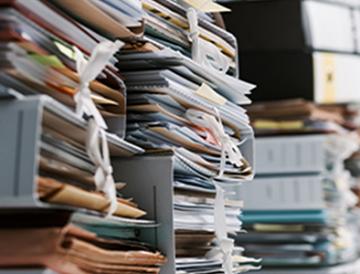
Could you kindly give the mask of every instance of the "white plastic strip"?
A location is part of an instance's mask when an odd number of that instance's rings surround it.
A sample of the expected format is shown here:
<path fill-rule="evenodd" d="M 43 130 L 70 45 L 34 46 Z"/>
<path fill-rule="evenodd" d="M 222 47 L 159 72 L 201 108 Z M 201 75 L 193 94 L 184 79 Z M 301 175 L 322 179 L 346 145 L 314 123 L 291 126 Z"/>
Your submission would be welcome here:
<path fill-rule="evenodd" d="M 106 123 L 91 98 L 91 92 L 89 88 L 90 82 L 94 80 L 103 70 L 111 58 L 125 43 L 118 41 L 115 42 L 105 41 L 98 44 L 93 51 L 89 60 L 87 61 L 81 51 L 75 48 L 77 69 L 80 79 L 79 90 L 75 96 L 76 108 L 77 113 L 82 116 L 85 114 L 91 118 L 89 119 L 87 135 L 86 146 L 89 157 L 96 166 L 95 179 L 95 183 L 98 190 L 103 192 L 111 203 L 108 211 L 108 215 L 113 214 L 117 207 L 116 189 L 112 174 L 113 172 L 110 159 L 108 144 L 105 131 L 107 128 Z M 100 138 L 101 143 L 98 142 Z"/>
<path fill-rule="evenodd" d="M 228 161 L 238 167 L 241 167 L 242 163 L 241 161 L 243 157 L 239 149 L 229 136 L 225 132 L 218 110 L 214 108 L 217 118 L 217 119 L 213 116 L 198 110 L 192 109 L 187 110 L 186 117 L 192 122 L 200 127 L 204 127 L 210 130 L 216 139 L 221 144 L 222 150 L 219 177 L 222 177 L 225 169 L 226 161 Z M 225 274 L 232 274 L 233 265 L 232 258 L 234 246 L 234 240 L 229 238 L 228 237 L 226 219 L 225 204 L 224 191 L 221 186 L 215 184 L 216 188 L 216 194 L 214 211 L 215 229 L 215 233 L 220 250 Z M 212 251 L 216 254 L 215 250 Z"/>
<path fill-rule="evenodd" d="M 108 215 L 111 215 L 117 208 L 116 188 L 112 174 L 113 170 L 110 162 L 110 158 L 108 146 L 105 129 L 99 127 L 95 119 L 90 119 L 88 123 L 87 139 L 86 142 L 87 152 L 90 158 L 95 165 L 96 169 L 94 178 L 97 189 L 103 192 L 107 198 L 110 202 L 110 207 L 108 211 Z M 99 138 L 100 136 L 101 143 L 99 143 Z"/>
<path fill-rule="evenodd" d="M 225 205 L 224 190 L 220 186 L 216 185 L 216 189 L 215 208 L 214 212 L 215 224 L 215 232 L 218 244 L 220 248 L 221 253 L 223 262 L 223 266 L 225 274 L 232 274 L 233 263 L 232 260 L 232 255 L 234 247 L 234 240 L 227 237 L 227 233 L 226 214 L 225 209 Z"/>
<path fill-rule="evenodd" d="M 107 127 L 105 122 L 95 105 L 91 98 L 91 92 L 89 88 L 90 82 L 94 80 L 100 74 L 107 64 L 112 56 L 125 44 L 120 41 L 113 42 L 105 41 L 98 44 L 93 51 L 89 60 L 86 60 L 83 54 L 79 49 L 75 48 L 76 63 L 77 71 L 79 75 L 80 79 L 80 84 L 78 93 L 75 95 L 74 99 L 77 105 L 77 109 L 76 110 L 79 115 L 85 114 L 93 116 L 97 123 L 100 127 L 106 129 Z"/>
<path fill-rule="evenodd" d="M 192 122 L 196 125 L 209 129 L 221 146 L 221 156 L 220 171 L 218 177 L 221 178 L 224 174 L 226 163 L 227 161 L 237 167 L 241 167 L 243 164 L 242 160 L 243 156 L 238 146 L 234 143 L 229 135 L 225 133 L 224 127 L 223 127 L 219 112 L 216 107 L 214 108 L 215 114 L 216 112 L 217 120 L 214 116 L 195 109 L 188 109 L 186 113 L 186 117 Z"/>
<path fill-rule="evenodd" d="M 187 15 L 189 27 L 189 40 L 191 41 L 192 45 L 192 58 L 194 61 L 198 63 L 202 63 L 200 59 L 199 50 L 200 52 L 199 43 L 200 39 L 199 37 L 200 31 L 199 33 L 198 22 L 198 18 L 197 11 L 193 8 L 189 8 L 187 11 Z"/>
<path fill-rule="evenodd" d="M 225 56 L 218 47 L 211 43 L 207 41 L 200 38 L 200 32 L 198 24 L 198 15 L 195 9 L 190 7 L 187 11 L 187 15 L 189 27 L 189 39 L 192 44 L 191 52 L 192 54 L 192 60 L 201 65 L 205 67 L 214 69 L 225 73 L 229 69 L 230 65 L 230 58 Z"/>

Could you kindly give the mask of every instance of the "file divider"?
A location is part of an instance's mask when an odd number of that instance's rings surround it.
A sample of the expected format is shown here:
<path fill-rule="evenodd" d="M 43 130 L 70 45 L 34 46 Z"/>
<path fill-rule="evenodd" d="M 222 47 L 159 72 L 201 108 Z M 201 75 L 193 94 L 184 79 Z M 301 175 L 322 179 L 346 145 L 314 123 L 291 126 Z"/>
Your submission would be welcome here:
<path fill-rule="evenodd" d="M 37 156 L 39 153 L 39 142 L 41 126 L 41 111 L 43 102 L 37 98 L 28 97 L 22 100 L 0 100 L 0 125 L 1 129 L 0 134 L 0 182 L 0 206 L 3 207 L 46 206 L 37 200 L 34 189 L 34 184 L 37 173 Z"/>
<path fill-rule="evenodd" d="M 114 177 L 116 181 L 125 181 L 127 185 L 122 192 L 126 195 L 134 198 L 141 208 L 146 209 L 147 214 L 144 218 L 154 219 L 160 226 L 154 230 L 150 230 L 141 234 L 140 239 L 151 243 L 163 253 L 167 258 L 167 263 L 161 267 L 161 274 L 166 274 L 175 273 L 175 231 L 173 222 L 174 218 L 173 205 L 173 159 L 171 155 L 165 155 L 163 156 L 144 156 L 127 159 L 116 158 L 112 160 L 114 171 Z"/>

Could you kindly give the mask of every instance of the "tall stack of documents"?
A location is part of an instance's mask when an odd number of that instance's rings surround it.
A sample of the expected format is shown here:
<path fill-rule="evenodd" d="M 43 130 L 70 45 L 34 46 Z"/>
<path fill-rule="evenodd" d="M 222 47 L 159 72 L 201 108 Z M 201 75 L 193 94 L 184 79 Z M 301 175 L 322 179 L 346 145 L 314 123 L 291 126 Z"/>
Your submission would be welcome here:
<path fill-rule="evenodd" d="M 43 112 L 38 169 L 38 177 L 36 178 L 37 188 L 37 193 L 39 200 L 52 204 L 70 206 L 102 212 L 107 212 L 110 206 L 109 201 L 102 192 L 97 190 L 95 181 L 96 171 L 94 164 L 90 159 L 86 151 L 86 129 L 73 122 L 80 120 L 73 112 L 57 102 L 49 98 L 45 98 L 48 102 L 44 108 Z M 145 212 L 138 208 L 135 203 L 121 196 L 121 190 L 126 184 L 119 182 L 116 186 L 118 193 L 116 209 L 113 214 L 117 216 L 136 218 L 144 216 Z M 141 149 L 111 135 L 109 139 L 110 149 L 110 153 L 114 156 L 130 156 L 142 151 Z"/>
<path fill-rule="evenodd" d="M 109 202 L 110 193 L 98 190 L 99 163 L 92 160 L 101 154 L 116 156 L 130 156 L 142 152 L 141 147 L 153 154 L 171 150 L 174 155 L 174 222 L 176 237 L 176 272 L 181 273 L 238 273 L 257 267 L 259 261 L 241 256 L 243 249 L 233 245 L 227 234 L 241 231 L 239 216 L 242 203 L 228 193 L 226 188 L 236 188 L 241 181 L 253 179 L 253 132 L 243 105 L 251 103 L 247 96 L 255 86 L 239 79 L 237 43 L 233 35 L 223 29 L 221 17 L 218 13 L 228 9 L 212 1 L 137 0 L 90 0 L 64 0 L 42 1 L 17 0 L 13 1 L 1 1 L 1 18 L 4 23 L 1 36 L 2 68 L 0 78 L 3 85 L 24 94 L 47 94 L 58 101 L 47 99 L 43 112 L 38 175 L 36 179 L 37 199 L 48 204 L 98 212 L 100 216 L 111 214 L 120 224 L 90 217 L 77 217 L 73 222 L 100 237 L 116 238 L 123 233 L 133 235 L 133 230 L 118 232 L 115 228 L 128 221 L 130 228 L 143 225 L 142 221 L 118 219 L 143 217 L 146 209 L 140 209 L 135 202 L 121 195 L 122 182 L 116 182 L 116 199 Z M 83 117 L 77 116 L 69 109 L 92 110 Z M 90 142 L 101 145 L 100 152 L 88 147 Z M 161 264 L 164 259 L 157 253 L 153 265 Z M 106 123 L 99 126 L 96 108 Z M 86 124 L 83 118 L 90 122 L 78 130 L 73 122 Z M 90 99 L 80 101 L 85 90 Z M 91 265 L 82 261 L 84 270 L 89 270 Z M 107 172 L 111 173 L 111 167 L 104 160 Z M 104 65 L 104 69 L 94 76 L 100 65 Z M 114 49 L 112 57 L 105 46 Z M 150 268 L 138 272 L 157 272 Z M 126 141 L 120 138 L 125 136 L 125 118 L 126 122 Z M 103 268 L 94 268 L 98 273 Z"/>
<path fill-rule="evenodd" d="M 1 39 L 2 43 L 1 52 L 2 59 L 0 75 L 2 85 L 6 88 L 15 90 L 25 95 L 42 94 L 52 96 L 55 100 L 46 97 L 42 98 L 45 106 L 42 112 L 38 177 L 36 179 L 38 200 L 53 204 L 71 206 L 102 212 L 108 212 L 110 207 L 109 200 L 103 192 L 99 190 L 95 181 L 100 175 L 96 162 L 89 152 L 89 142 L 94 142 L 94 147 L 102 138 L 92 135 L 93 140 L 89 139 L 90 126 L 86 125 L 83 119 L 72 111 L 78 100 L 75 95 L 83 83 L 79 61 L 79 54 L 90 55 L 101 40 L 100 40 L 46 1 L 18 1 L 1 1 L 1 16 L 3 24 Z M 105 133 L 109 148 L 108 154 L 115 156 L 130 156 L 143 152 L 142 149 L 123 140 L 125 129 L 126 101 L 125 86 L 114 64 L 117 60 L 112 56 L 108 63 L 97 78 L 89 83 L 89 90 L 91 99 L 108 126 L 108 130 L 115 134 Z M 116 205 L 112 205 L 114 215 L 126 217 L 141 217 L 146 213 L 138 208 L 136 204 L 117 195 Z M 121 184 L 116 187 L 120 190 Z"/>
<path fill-rule="evenodd" d="M 60 273 L 159 273 L 160 267 L 166 261 L 165 257 L 139 238 L 139 231 L 143 229 L 153 229 L 158 226 L 154 222 L 137 219 L 146 215 L 146 209 L 141 209 L 132 198 L 123 196 L 122 191 L 127 182 L 113 182 L 110 157 L 128 157 L 145 152 L 141 148 L 124 140 L 126 125 L 126 87 L 115 65 L 117 61 L 110 53 L 125 45 L 119 41 L 113 43 L 108 37 L 71 18 L 51 1 L 1 1 L 1 68 L 0 72 L 1 90 L 1 107 L 0 124 L 5 125 L 16 113 L 17 120 L 10 132 L 1 131 L 1 139 L 6 141 L 11 133 L 18 143 L 12 155 L 1 154 L 1 163 L 9 162 L 15 175 L 14 181 L 4 181 L 2 189 L 12 189 L 12 193 L 1 193 L 1 214 L 5 215 L 0 230 L 1 245 L 0 268 L 47 267 Z M 129 38 L 133 34 L 134 40 L 124 47 L 130 47 L 137 43 L 137 31 L 114 20 L 116 24 L 112 29 L 116 37 Z M 140 33 L 143 28 L 143 13 L 141 8 L 124 0 L 127 9 L 132 7 L 137 16 L 124 16 Z M 71 9 L 86 9 L 88 1 L 79 2 Z M 22 172 L 25 166 L 33 176 L 25 177 Z M 30 190 L 26 197 L 20 196 L 24 189 Z M 24 138 L 24 128 L 29 131 L 28 139 Z M 28 165 L 26 161 L 35 159 L 37 163 Z M 68 210 L 60 215 L 55 209 Z M 84 91 L 89 98 L 81 98 Z M 74 215 L 70 218 L 71 212 L 82 212 Z M 5 171 L 1 177 L 7 179 Z M 105 121 L 101 126 L 97 121 Z"/>
<path fill-rule="evenodd" d="M 2 44 L 1 51 L 2 55 L 1 83 L 24 94 L 46 94 L 70 107 L 76 106 L 73 98 L 79 87 L 81 81 L 80 72 L 77 67 L 78 51 L 82 52 L 85 56 L 89 56 L 95 48 L 104 39 L 95 36 L 60 11 L 55 9 L 49 1 L 18 1 L 1 1 L 1 15 L 3 27 L 1 38 Z M 125 128 L 126 98 L 125 87 L 120 75 L 114 65 L 116 58 L 110 58 L 109 63 L 98 77 L 90 83 L 91 97 L 107 123 L 109 130 L 123 137 Z"/>
<path fill-rule="evenodd" d="M 337 269 L 335 265 L 344 264 L 343 268 L 349 268 L 359 257 L 357 242 L 359 228 L 356 219 L 356 206 L 358 199 L 352 191 L 354 179 L 346 168 L 344 161 L 359 149 L 359 137 L 356 131 L 356 108 L 343 105 L 320 106 L 304 100 L 290 100 L 265 103 L 255 103 L 248 109 L 256 134 L 256 168 L 257 174 L 253 184 L 247 184 L 241 190 L 239 195 L 244 198 L 243 226 L 249 233 L 237 235 L 237 241 L 243 245 L 248 256 L 261 257 L 264 270 L 260 273 L 277 273 L 281 267 L 285 273 L 298 273 L 300 268 L 304 268 L 301 273 L 331 273 Z M 349 271 L 344 273 L 357 273 L 358 269 Z"/>
<path fill-rule="evenodd" d="M 187 15 L 189 11 L 185 5 L 171 1 L 156 1 L 147 0 L 142 3 L 149 19 L 145 22 L 145 38 L 158 46 L 161 50 L 143 53 L 137 52 L 119 55 L 119 66 L 124 76 L 128 92 L 128 118 L 127 140 L 150 151 L 173 150 L 175 162 L 174 179 L 174 221 L 176 237 L 176 273 L 200 273 L 216 272 L 223 273 L 223 261 L 220 247 L 213 246 L 214 240 L 221 246 L 216 229 L 218 218 L 215 213 L 217 209 L 216 187 L 224 186 L 251 178 L 252 174 L 251 159 L 252 133 L 245 111 L 238 105 L 250 103 L 246 96 L 254 86 L 232 77 L 237 74 L 235 39 L 228 33 L 215 25 L 211 17 L 207 14 L 197 12 L 199 29 L 200 45 L 205 44 L 199 51 L 200 59 L 194 58 L 194 41 L 189 42 L 190 30 Z M 242 203 L 230 199 L 225 201 L 226 233 L 239 232 L 242 224 L 238 218 Z M 240 147 L 238 153 L 240 164 L 236 164 L 227 160 L 222 163 L 222 140 L 216 137 L 220 130 L 224 132 L 233 143 Z M 242 257 L 240 248 L 233 249 L 233 273 L 238 273 L 252 268 L 252 261 Z M 206 51 L 206 46 L 211 49 Z"/>
<path fill-rule="evenodd" d="M 227 26 L 239 39 L 240 61 L 242 77 L 246 80 L 258 83 L 258 89 L 253 98 L 255 100 L 272 100 L 296 98 L 300 97 L 320 103 L 342 103 L 360 99 L 358 91 L 360 66 L 359 47 L 360 22 L 359 3 L 358 1 L 288 0 L 262 0 L 258 1 L 227 1 L 226 5 L 235 12 L 225 15 L 225 22 Z"/>

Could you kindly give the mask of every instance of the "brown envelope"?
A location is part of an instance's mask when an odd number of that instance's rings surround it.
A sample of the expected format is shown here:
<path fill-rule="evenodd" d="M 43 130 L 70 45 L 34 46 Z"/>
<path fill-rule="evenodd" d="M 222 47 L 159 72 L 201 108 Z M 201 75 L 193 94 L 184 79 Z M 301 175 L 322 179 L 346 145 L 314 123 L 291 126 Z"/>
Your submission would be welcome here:
<path fill-rule="evenodd" d="M 159 273 L 159 266 L 165 263 L 165 258 L 159 252 L 137 251 L 118 251 L 117 249 L 105 247 L 107 242 L 114 244 L 115 240 L 110 240 L 99 238 L 95 234 L 71 225 L 64 228 L 46 228 L 0 229 L 0 267 L 32 267 L 45 266 L 61 274 L 109 273 Z M 101 242 L 103 247 L 96 246 L 97 242 Z"/>
<path fill-rule="evenodd" d="M 74 186 L 64 183 L 58 181 L 50 178 L 38 177 L 37 181 L 38 183 L 38 188 L 39 198 L 45 202 L 56 204 L 59 204 L 77 207 L 84 208 L 101 212 L 106 212 L 110 205 L 108 200 L 101 194 L 97 192 L 90 192 Z M 143 216 L 147 213 L 135 207 L 131 202 L 122 200 L 118 200 L 118 205 L 114 215 L 117 216 L 132 218 L 138 218 Z"/>

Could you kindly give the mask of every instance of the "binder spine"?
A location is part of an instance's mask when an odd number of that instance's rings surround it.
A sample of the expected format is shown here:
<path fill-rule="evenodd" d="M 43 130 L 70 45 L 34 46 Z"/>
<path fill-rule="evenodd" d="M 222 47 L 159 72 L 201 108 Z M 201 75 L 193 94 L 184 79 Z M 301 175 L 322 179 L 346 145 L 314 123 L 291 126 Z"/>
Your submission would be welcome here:
<path fill-rule="evenodd" d="M 311 136 L 281 137 L 271 137 L 257 138 L 255 141 L 255 149 L 256 169 L 257 175 L 286 174 L 311 174 L 320 173 L 324 171 L 326 167 L 326 153 L 325 144 L 327 136 L 321 135 L 313 135 Z"/>
<path fill-rule="evenodd" d="M 239 195 L 244 201 L 244 210 L 258 210 L 262 211 L 267 210 L 280 211 L 297 210 L 301 211 L 308 210 L 321 210 L 325 208 L 325 203 L 324 198 L 325 194 L 323 188 L 322 176 L 318 175 L 310 175 L 306 176 L 281 176 L 261 178 L 255 178 L 251 184 L 244 184 L 240 191 Z"/>

